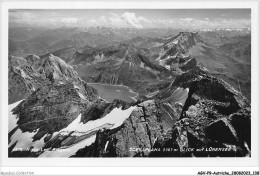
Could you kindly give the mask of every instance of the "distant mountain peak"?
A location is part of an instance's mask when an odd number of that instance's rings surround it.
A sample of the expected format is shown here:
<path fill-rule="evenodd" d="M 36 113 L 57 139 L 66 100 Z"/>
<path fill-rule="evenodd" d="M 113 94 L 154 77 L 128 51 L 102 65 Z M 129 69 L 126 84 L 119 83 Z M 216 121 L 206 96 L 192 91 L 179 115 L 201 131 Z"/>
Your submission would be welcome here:
<path fill-rule="evenodd" d="M 189 48 L 196 44 L 196 43 L 203 42 L 201 38 L 201 37 L 198 32 L 179 32 L 179 34 L 173 37 L 168 40 L 165 45 L 168 46 L 166 45 L 176 44 L 180 43 L 188 48 Z"/>
<path fill-rule="evenodd" d="M 76 73 L 73 68 L 69 65 L 63 60 L 62 59 L 51 54 L 49 56 L 45 58 L 41 67 L 39 71 L 41 74 L 45 74 L 47 78 L 48 78 L 53 81 L 58 81 L 56 80 L 63 81 L 67 81 L 70 79 L 74 79 L 75 75 L 77 77 Z"/>
<path fill-rule="evenodd" d="M 196 45 L 200 43 L 204 43 L 201 37 L 198 32 L 179 32 L 179 34 L 173 37 L 168 38 L 164 44 L 161 50 L 161 52 L 158 58 L 158 60 L 160 63 L 160 65 L 162 65 L 169 69 L 171 68 L 171 63 L 173 63 L 173 64 L 178 62 L 177 60 L 181 58 L 188 58 L 190 56 L 189 51 L 189 49 Z"/>

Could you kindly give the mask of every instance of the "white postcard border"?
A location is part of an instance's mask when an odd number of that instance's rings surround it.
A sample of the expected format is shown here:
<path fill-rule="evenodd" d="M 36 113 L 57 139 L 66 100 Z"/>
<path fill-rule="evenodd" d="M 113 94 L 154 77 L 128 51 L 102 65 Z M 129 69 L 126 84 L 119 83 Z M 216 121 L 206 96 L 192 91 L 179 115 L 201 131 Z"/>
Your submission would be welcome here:
<path fill-rule="evenodd" d="M 135 2 L 124 1 L 116 2 L 103 2 L 99 1 L 95 2 L 67 2 L 53 2 L 49 1 L 45 2 L 41 1 L 31 2 L 33 1 L 24 2 L 3 2 L 2 13 L 2 45 L 1 74 L 2 87 L 1 102 L 1 156 L 2 154 L 1 163 L 2 166 L 47 166 L 51 167 L 58 166 L 139 166 L 215 166 L 259 166 L 259 100 L 259 41 L 258 42 L 259 36 L 259 3 L 255 1 L 234 1 L 230 2 L 222 1 L 212 1 L 208 2 L 202 1 L 176 2 L 163 1 L 157 2 L 151 2 L 147 1 Z M 252 157 L 232 158 L 112 158 L 58 158 L 8 158 L 8 86 L 8 9 L 198 9 L 218 8 L 251 8 L 252 53 L 251 58 L 252 65 L 251 72 L 251 86 L 252 92 L 251 98 L 252 112 L 251 121 L 252 126 L 251 130 L 252 144 Z"/>

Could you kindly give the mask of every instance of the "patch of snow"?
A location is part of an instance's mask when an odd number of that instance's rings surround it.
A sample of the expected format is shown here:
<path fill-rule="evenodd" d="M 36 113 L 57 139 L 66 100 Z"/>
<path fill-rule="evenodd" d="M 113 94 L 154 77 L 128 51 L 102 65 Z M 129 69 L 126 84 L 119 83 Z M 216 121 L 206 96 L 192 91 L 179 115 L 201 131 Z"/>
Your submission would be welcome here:
<path fill-rule="evenodd" d="M 30 147 L 32 146 L 35 148 L 42 148 L 44 144 L 44 140 L 45 136 L 44 136 L 39 140 L 33 142 L 33 136 L 37 133 L 38 129 L 36 132 L 29 133 L 31 132 L 24 132 L 24 133 L 18 128 L 10 138 L 10 142 L 8 146 L 10 147 L 11 146 L 16 142 L 17 142 L 14 148 L 18 148 L 22 150 L 27 150 L 29 146 Z M 12 131 L 16 126 L 17 128 L 17 121 L 19 120 L 16 114 L 15 116 L 12 112 L 13 108 L 15 108 L 18 104 L 22 102 L 24 100 L 21 100 L 8 106 L 9 112 L 8 120 L 9 118 L 8 125 L 8 132 Z"/>
<path fill-rule="evenodd" d="M 144 63 L 142 61 L 140 64 L 141 69 L 142 68 L 144 68 Z"/>
<path fill-rule="evenodd" d="M 147 98 L 150 98 L 154 96 L 158 93 L 159 93 L 159 90 L 156 91 L 146 95 Z"/>
<path fill-rule="evenodd" d="M 47 135 L 46 133 L 40 140 L 35 141 L 32 145 L 33 147 L 37 149 L 41 149 L 44 145 L 45 144 L 44 139 Z"/>
<path fill-rule="evenodd" d="M 205 71 L 206 71 L 210 72 L 209 71 L 207 68 L 203 67 L 201 68 Z"/>
<path fill-rule="evenodd" d="M 81 99 L 86 100 L 86 98 L 82 93 L 78 92 L 77 92 Z"/>
<path fill-rule="evenodd" d="M 129 117 L 132 112 L 136 107 L 134 106 L 135 107 L 131 107 L 125 110 L 123 110 L 120 108 L 116 108 L 111 111 L 111 112 L 101 119 L 99 119 L 92 121 L 87 122 L 89 123 L 83 124 L 84 123 L 80 122 L 81 118 L 81 115 L 80 115 L 69 125 L 65 128 L 60 131 L 71 131 L 84 132 L 89 131 L 95 128 L 97 128 L 106 124 L 112 124 L 114 125 L 109 128 L 112 129 L 118 127 L 123 124 L 124 121 Z M 62 156 L 66 156 L 70 155 L 70 156 L 74 153 L 79 149 L 91 144 L 92 143 L 95 141 L 95 137 L 91 137 L 85 140 L 79 144 L 77 144 L 69 148 L 68 147 L 69 151 L 61 152 L 64 153 Z M 52 152 L 53 151 L 48 151 L 48 154 L 40 155 L 43 156 L 50 156 L 50 152 Z M 84 145 L 80 144 L 83 143 L 84 143 Z M 58 156 L 60 156 L 59 153 L 58 153 Z M 57 155 L 53 155 L 56 157 Z"/>
<path fill-rule="evenodd" d="M 133 97 L 129 97 L 135 101 L 137 101 L 136 97 L 138 97 L 137 96 Z"/>
<path fill-rule="evenodd" d="M 80 89 L 79 86 L 78 86 L 74 84 L 73 84 L 75 89 Z"/>
<path fill-rule="evenodd" d="M 29 133 L 31 132 L 24 132 L 24 133 L 18 128 L 15 132 L 11 137 L 10 139 L 11 141 L 8 146 L 10 147 L 11 146 L 16 142 L 17 142 L 14 148 L 19 148 L 19 149 L 24 151 L 29 149 L 32 146 L 34 149 L 35 147 L 39 149 L 43 147 L 44 146 L 44 142 L 43 141 L 44 137 L 41 138 L 41 140 L 38 140 L 33 142 L 33 136 L 37 133 L 39 129 L 35 132 Z"/>
<path fill-rule="evenodd" d="M 174 44 L 178 44 L 178 40 L 175 39 L 172 43 Z"/>
<path fill-rule="evenodd" d="M 91 63 L 95 64 L 99 62 L 102 62 L 104 59 L 104 55 L 102 52 L 100 56 L 99 53 L 98 53 L 95 57 L 93 62 Z"/>
<path fill-rule="evenodd" d="M 120 108 L 116 108 L 114 109 L 108 114 L 104 117 L 103 118 L 92 121 L 90 121 L 84 124 L 81 121 L 81 114 L 70 124 L 65 128 L 59 131 L 71 131 L 84 132 L 89 131 L 95 128 L 97 128 L 103 125 L 107 124 L 111 124 L 113 125 L 112 129 L 117 127 L 123 124 L 123 123 L 130 115 L 135 108 L 135 106 L 134 106 L 124 110 L 123 110 Z"/>
<path fill-rule="evenodd" d="M 66 148 L 60 148 L 54 149 L 50 151 L 45 151 L 40 155 L 38 156 L 41 157 L 69 157 L 75 154 L 78 150 L 90 145 L 95 141 L 96 137 L 96 135 L 95 135 L 91 136 L 91 137 L 84 140 L 79 143 L 76 144 L 70 147 Z"/>
<path fill-rule="evenodd" d="M 170 70 L 170 66 L 169 65 L 165 65 L 165 68 L 169 70 Z"/>
<path fill-rule="evenodd" d="M 151 68 L 147 66 L 143 66 L 142 68 L 146 69 L 146 70 L 151 72 L 156 75 L 159 74 L 160 74 L 160 72 Z"/>
<path fill-rule="evenodd" d="M 21 69 L 20 68 L 21 74 L 21 76 L 25 79 L 32 79 L 26 74 L 25 73 L 22 69 Z"/>
<path fill-rule="evenodd" d="M 172 95 L 168 97 L 163 100 L 162 101 L 162 102 L 173 101 L 175 103 L 180 103 L 184 104 L 188 96 L 189 89 L 188 88 L 184 89 L 179 87 L 172 93 Z"/>
<path fill-rule="evenodd" d="M 139 104 L 141 106 L 147 106 L 151 104 L 154 104 L 154 100 L 149 100 L 145 101 Z"/>
<path fill-rule="evenodd" d="M 53 133 L 52 138 L 59 134 L 66 135 L 74 130 L 76 136 L 80 136 L 90 132 L 96 129 L 98 130 L 103 127 L 106 127 L 110 129 L 116 128 L 123 124 L 123 123 L 130 115 L 135 108 L 136 110 L 136 106 L 133 106 L 125 110 L 120 109 L 122 108 L 115 108 L 103 118 L 92 121 L 90 121 L 85 124 L 81 123 L 81 114 L 72 122 L 66 128 L 62 129 L 58 132 Z M 44 139 L 46 135 L 39 140 L 33 142 L 33 136 L 37 133 L 39 129 L 36 131 L 31 133 L 29 132 L 23 132 L 18 128 L 15 132 L 10 138 L 11 142 L 9 143 L 9 147 L 16 142 L 15 148 L 20 148 L 18 149 L 26 150 L 32 147 L 36 151 L 41 149 L 44 145 Z M 50 150 L 46 150 L 38 157 L 68 157 L 76 153 L 80 149 L 92 144 L 96 138 L 96 134 L 80 142 L 68 147 L 63 147 Z M 17 126 L 16 123 L 17 123 L 16 116 L 9 112 L 11 114 L 9 130 L 13 129 Z M 18 101 L 17 103 L 10 105 L 9 108 L 10 111 L 20 103 Z"/>
<path fill-rule="evenodd" d="M 90 121 L 85 124 L 84 125 L 81 121 L 81 114 L 70 124 L 65 128 L 56 133 L 56 135 L 60 133 L 61 134 L 66 135 L 72 131 L 76 131 L 75 136 L 80 136 L 85 134 L 84 132 L 90 133 L 89 132 L 94 130 L 95 129 L 99 129 L 102 127 L 106 126 L 110 129 L 112 129 L 118 127 L 123 124 L 124 121 L 129 117 L 132 112 L 136 107 L 134 106 L 124 110 L 120 108 L 116 108 L 111 111 L 111 112 L 101 119 L 93 120 L 95 121 Z M 60 148 L 53 150 L 49 151 L 47 150 L 38 157 L 68 157 L 74 154 L 80 149 L 90 145 L 95 141 L 96 135 L 94 135 L 76 144 L 69 147 Z M 55 136 L 53 133 L 53 137 Z"/>
<path fill-rule="evenodd" d="M 107 141 L 105 145 L 104 151 L 105 153 L 109 142 L 110 141 Z"/>

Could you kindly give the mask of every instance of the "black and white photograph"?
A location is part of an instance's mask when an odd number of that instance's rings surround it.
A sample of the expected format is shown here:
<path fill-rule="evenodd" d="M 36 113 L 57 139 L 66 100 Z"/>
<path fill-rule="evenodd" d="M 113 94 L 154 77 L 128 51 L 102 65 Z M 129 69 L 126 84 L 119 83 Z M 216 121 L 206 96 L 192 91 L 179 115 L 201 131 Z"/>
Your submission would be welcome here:
<path fill-rule="evenodd" d="M 250 9 L 162 9 L 137 9 L 123 9 L 81 10 L 9 9 L 8 84 L 9 123 L 8 128 L 8 157 L 15 157 L 251 157 L 251 38 Z"/>
<path fill-rule="evenodd" d="M 256 158 L 259 153 L 259 90 L 259 68 L 257 39 L 259 26 L 256 22 L 258 9 L 251 4 L 227 3 L 226 7 L 221 3 L 194 3 L 186 6 L 182 3 L 143 3 L 105 3 L 100 2 L 56 3 L 25 3 L 9 3 L 3 7 L 1 77 L 2 124 L 1 145 L 4 166 L 61 166 L 150 166 L 149 162 L 153 166 L 189 166 L 202 164 L 214 167 L 223 164 L 227 166 L 244 165 L 249 166 L 256 162 Z M 259 168 L 249 171 L 251 175 L 259 175 Z M 237 175 L 233 170 L 223 169 L 222 176 L 226 172 Z M 202 169 L 195 174 L 200 175 L 210 174 Z M 91 173 L 103 173 L 99 170 Z M 60 172 L 65 174 L 65 170 Z"/>

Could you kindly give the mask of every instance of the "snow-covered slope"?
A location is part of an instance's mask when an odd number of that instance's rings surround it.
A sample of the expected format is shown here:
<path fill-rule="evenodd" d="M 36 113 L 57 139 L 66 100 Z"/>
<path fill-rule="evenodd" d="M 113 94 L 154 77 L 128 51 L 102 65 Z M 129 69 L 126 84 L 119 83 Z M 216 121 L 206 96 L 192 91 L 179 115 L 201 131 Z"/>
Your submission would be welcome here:
<path fill-rule="evenodd" d="M 22 132 L 22 131 L 17 124 L 18 119 L 17 116 L 12 113 L 12 109 L 16 107 L 21 101 L 20 101 L 13 104 L 9 105 L 9 135 L 10 133 L 9 147 L 13 147 L 13 151 L 26 151 L 30 150 L 33 152 L 40 152 L 39 157 L 68 157 L 76 153 L 80 149 L 93 143 L 95 140 L 96 135 L 95 134 L 98 130 L 103 129 L 113 129 L 119 127 L 129 117 L 132 112 L 136 107 L 134 106 L 124 110 L 121 108 L 114 108 L 112 111 L 102 118 L 85 123 L 81 122 L 81 114 L 65 128 L 52 134 L 52 138 L 48 141 L 45 139 L 47 135 L 45 135 L 39 140 L 34 141 L 33 137 L 37 134 L 38 130 L 34 132 Z M 64 142 L 64 145 L 57 148 L 47 147 L 49 142 L 53 140 L 58 140 L 63 137 L 67 137 L 67 139 L 74 139 L 73 142 L 68 143 Z"/>

